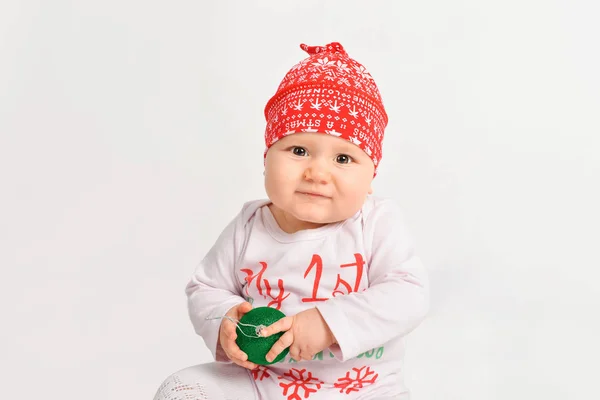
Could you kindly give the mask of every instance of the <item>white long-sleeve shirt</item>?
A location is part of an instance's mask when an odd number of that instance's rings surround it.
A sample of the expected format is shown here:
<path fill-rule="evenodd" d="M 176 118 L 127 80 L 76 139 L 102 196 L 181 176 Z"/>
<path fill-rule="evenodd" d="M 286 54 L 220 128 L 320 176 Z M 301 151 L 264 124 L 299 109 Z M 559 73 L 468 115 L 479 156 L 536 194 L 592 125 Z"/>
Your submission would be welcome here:
<path fill-rule="evenodd" d="M 394 395 L 408 399 L 408 392 L 403 383 L 404 336 L 418 326 L 428 311 L 428 283 L 425 270 L 420 260 L 414 253 L 414 247 L 398 206 L 391 200 L 368 196 L 362 208 L 352 217 L 344 221 L 290 234 L 282 231 L 268 208 L 269 200 L 259 200 L 246 203 L 239 214 L 229 224 L 197 268 L 186 288 L 190 317 L 196 331 L 203 339 L 217 361 L 229 362 L 218 343 L 220 319 L 207 320 L 225 315 L 230 308 L 244 301 L 251 301 L 254 307 L 265 306 L 276 308 L 290 316 L 312 307 L 317 307 L 337 340 L 337 344 L 318 354 L 310 361 L 295 361 L 289 355 L 280 362 L 251 371 L 259 398 L 264 399 L 307 399 L 314 400 L 338 398 L 361 399 Z"/>

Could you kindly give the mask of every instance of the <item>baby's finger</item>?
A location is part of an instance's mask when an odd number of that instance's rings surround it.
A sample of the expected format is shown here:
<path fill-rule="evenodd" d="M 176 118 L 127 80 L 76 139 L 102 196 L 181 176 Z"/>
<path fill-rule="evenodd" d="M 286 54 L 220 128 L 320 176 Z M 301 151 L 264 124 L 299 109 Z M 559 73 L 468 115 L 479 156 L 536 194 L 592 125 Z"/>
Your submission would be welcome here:
<path fill-rule="evenodd" d="M 289 349 L 289 354 L 292 359 L 296 361 L 301 361 L 302 359 L 300 355 L 300 351 L 298 347 L 296 346 L 291 346 Z"/>
<path fill-rule="evenodd" d="M 261 334 L 263 337 L 267 337 L 276 333 L 287 331 L 292 327 L 293 321 L 293 317 L 285 317 L 266 327 L 261 330 Z"/>
<path fill-rule="evenodd" d="M 228 339 L 235 340 L 237 337 L 237 326 L 233 324 L 231 324 L 224 327 L 225 333 Z"/>
<path fill-rule="evenodd" d="M 305 360 L 309 361 L 313 359 L 314 357 L 315 356 L 309 353 L 303 352 L 299 352 L 299 356 L 301 360 Z"/>
<path fill-rule="evenodd" d="M 242 351 L 238 348 L 237 350 L 235 349 L 230 349 L 230 353 L 232 357 L 243 362 L 247 361 L 248 357 L 247 354 Z"/>
<path fill-rule="evenodd" d="M 246 368 L 252 370 L 256 368 L 257 366 L 257 365 L 249 361 L 244 361 L 237 359 L 232 359 L 233 362 L 238 365 L 244 368 Z"/>
<path fill-rule="evenodd" d="M 229 349 L 232 351 L 225 351 L 229 359 L 236 364 L 245 368 L 252 369 L 256 368 L 256 364 L 252 363 L 253 362 L 248 361 L 248 357 L 246 353 L 245 353 L 235 346 L 238 349 Z"/>
<path fill-rule="evenodd" d="M 237 309 L 238 317 L 238 319 L 241 318 L 241 317 L 252 309 L 252 305 L 248 302 L 245 302 L 241 304 L 240 305 Z"/>
<path fill-rule="evenodd" d="M 271 363 L 280 353 L 290 346 L 293 342 L 294 337 L 292 331 L 288 331 L 280 337 L 274 344 L 266 355 L 266 360 Z"/>
<path fill-rule="evenodd" d="M 247 354 L 240 349 L 237 344 L 234 340 L 229 340 L 225 342 L 227 343 L 222 344 L 223 349 L 227 355 L 230 359 L 237 359 L 242 361 L 246 361 L 248 358 Z"/>

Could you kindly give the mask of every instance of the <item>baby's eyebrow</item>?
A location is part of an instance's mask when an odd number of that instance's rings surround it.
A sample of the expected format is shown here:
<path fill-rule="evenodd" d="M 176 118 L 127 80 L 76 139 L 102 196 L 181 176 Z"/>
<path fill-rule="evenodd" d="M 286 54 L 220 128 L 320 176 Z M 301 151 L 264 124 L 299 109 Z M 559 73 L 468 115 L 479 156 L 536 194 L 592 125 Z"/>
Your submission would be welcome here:
<path fill-rule="evenodd" d="M 361 149 L 349 143 L 337 143 L 334 145 L 324 146 L 320 144 L 315 142 L 309 138 L 304 138 L 296 137 L 293 142 L 286 145 L 286 148 L 295 147 L 302 147 L 308 150 L 312 149 L 315 150 L 315 149 L 320 150 L 327 149 L 333 153 L 339 154 L 339 153 L 351 155 L 356 155 Z"/>
<path fill-rule="evenodd" d="M 345 145 L 341 145 L 337 146 L 334 148 L 336 152 L 352 154 L 356 154 L 358 149 L 358 151 L 362 151 L 362 150 L 358 148 L 354 148 L 354 146 L 350 146 L 343 144 Z"/>

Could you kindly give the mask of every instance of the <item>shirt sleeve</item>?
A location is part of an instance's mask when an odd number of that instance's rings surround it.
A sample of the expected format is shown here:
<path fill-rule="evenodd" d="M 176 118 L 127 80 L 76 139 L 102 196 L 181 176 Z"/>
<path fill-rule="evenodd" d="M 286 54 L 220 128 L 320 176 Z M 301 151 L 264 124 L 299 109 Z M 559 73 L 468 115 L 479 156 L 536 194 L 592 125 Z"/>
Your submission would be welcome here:
<path fill-rule="evenodd" d="M 244 223 L 241 212 L 234 220 L 230 222 L 201 262 L 196 268 L 192 277 L 185 289 L 188 300 L 188 313 L 196 333 L 201 336 L 214 357 L 215 361 L 222 362 L 231 362 L 225 354 L 219 343 L 219 330 L 222 319 L 217 317 L 222 317 L 233 307 L 246 301 L 242 295 L 242 286 L 237 278 L 235 265 L 240 256 L 245 238 Z"/>
<path fill-rule="evenodd" d="M 366 290 L 332 298 L 322 303 L 317 307 L 338 342 L 330 348 L 335 357 L 344 361 L 355 357 L 363 352 L 383 344 L 397 337 L 404 336 L 416 328 L 426 316 L 429 306 L 429 291 L 428 279 L 422 262 L 414 252 L 414 245 L 403 219 L 401 211 L 392 200 L 385 200 L 376 205 L 364 222 L 365 245 L 368 268 L 369 286 Z"/>

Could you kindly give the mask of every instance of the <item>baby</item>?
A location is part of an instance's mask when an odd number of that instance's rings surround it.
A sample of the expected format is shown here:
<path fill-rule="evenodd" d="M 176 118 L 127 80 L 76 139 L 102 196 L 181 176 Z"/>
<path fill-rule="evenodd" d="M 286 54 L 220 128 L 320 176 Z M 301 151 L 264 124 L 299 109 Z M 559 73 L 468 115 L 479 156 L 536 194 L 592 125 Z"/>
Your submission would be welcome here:
<path fill-rule="evenodd" d="M 300 46 L 310 55 L 289 71 L 266 107 L 265 189 L 269 200 L 248 201 L 225 229 L 197 268 L 186 288 L 190 317 L 195 329 L 213 354 L 214 362 L 187 368 L 167 378 L 156 394 L 155 400 L 194 399 L 288 399 L 409 399 L 409 393 L 403 382 L 404 337 L 425 319 L 428 308 L 428 284 L 424 268 L 414 249 L 398 206 L 392 201 L 372 196 L 371 184 L 382 156 L 382 142 L 388 119 L 376 84 L 365 68 L 350 57 L 338 42 L 322 46 Z M 272 361 L 287 347 L 290 352 L 278 362 L 265 366 L 253 364 L 235 343 L 239 330 L 235 322 L 253 308 L 265 306 L 282 311 L 287 316 L 261 331 L 262 336 L 283 333 L 267 354 L 267 361 Z"/>

